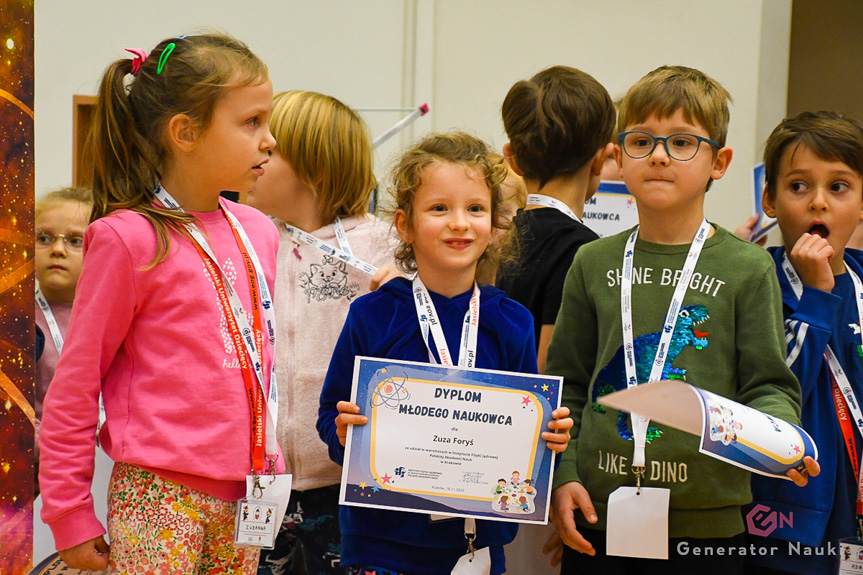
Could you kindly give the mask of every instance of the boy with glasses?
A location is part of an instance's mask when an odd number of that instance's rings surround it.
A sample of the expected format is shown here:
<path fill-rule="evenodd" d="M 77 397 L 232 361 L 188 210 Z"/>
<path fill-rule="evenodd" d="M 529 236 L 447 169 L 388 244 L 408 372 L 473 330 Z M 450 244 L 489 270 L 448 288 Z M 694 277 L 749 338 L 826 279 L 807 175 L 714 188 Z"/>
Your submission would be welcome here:
<path fill-rule="evenodd" d="M 706 221 L 703 201 L 711 182 L 724 176 L 733 154 L 726 145 L 729 94 L 715 81 L 697 70 L 676 66 L 658 68 L 637 82 L 624 97 L 618 121 L 621 133 L 614 153 L 625 181 L 637 203 L 640 225 L 633 230 L 588 244 L 579 250 L 569 271 L 549 353 L 547 373 L 564 376 L 563 404 L 569 406 L 574 420 L 573 439 L 555 475 L 553 499 L 554 522 L 566 545 L 562 573 L 600 572 L 604 575 L 646 573 L 736 574 L 742 567 L 741 554 L 726 551 L 744 544 L 740 507 L 751 499 L 748 471 L 699 454 L 696 436 L 598 405 L 597 398 L 610 392 L 660 379 L 682 380 L 799 425 L 800 386 L 785 363 L 780 294 L 771 258 L 765 251 Z M 639 558 L 606 555 L 606 531 L 615 535 L 626 532 L 626 550 L 651 533 L 627 533 L 629 521 L 609 524 L 608 515 L 639 519 L 654 526 L 667 526 L 668 540 L 657 541 L 656 546 L 668 545 L 668 560 L 644 559 L 645 552 L 628 552 Z M 644 509 L 637 501 L 609 505 L 609 495 L 638 486 L 645 497 L 669 497 L 667 510 Z M 724 549 L 703 561 L 703 556 L 679 552 L 694 547 Z M 788 473 L 796 483 L 805 484 L 807 476 L 794 471 Z M 809 458 L 808 473 L 817 475 L 817 465 Z"/>

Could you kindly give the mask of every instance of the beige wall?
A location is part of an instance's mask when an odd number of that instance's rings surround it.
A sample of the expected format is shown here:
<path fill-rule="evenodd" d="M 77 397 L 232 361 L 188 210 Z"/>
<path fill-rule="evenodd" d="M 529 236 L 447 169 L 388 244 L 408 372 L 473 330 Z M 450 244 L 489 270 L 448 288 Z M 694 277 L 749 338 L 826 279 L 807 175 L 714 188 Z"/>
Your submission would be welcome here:
<path fill-rule="evenodd" d="M 813 111 L 824 109 L 839 111 L 863 122 L 863 3 L 859 0 L 795 0 L 793 8 L 789 75 L 788 110 L 789 116 L 805 110 Z"/>
<path fill-rule="evenodd" d="M 750 212 L 749 170 L 760 154 L 761 141 L 785 113 L 787 88 L 787 66 L 791 0 L 658 0 L 651 2 L 628 0 L 532 0 L 332 0 L 313 2 L 294 0 L 264 0 L 239 2 L 192 0 L 151 0 L 144 5 L 128 0 L 39 0 L 36 4 L 36 193 L 67 183 L 71 176 L 72 94 L 94 94 L 100 73 L 111 60 L 125 57 L 124 46 L 149 48 L 166 36 L 185 33 L 206 26 L 221 28 L 246 41 L 269 65 L 276 90 L 299 88 L 331 93 L 355 107 L 412 105 L 428 101 L 433 111 L 379 151 L 378 172 L 383 174 L 400 146 L 428 130 L 464 129 L 486 138 L 498 149 L 505 141 L 498 110 L 510 84 L 553 64 L 569 64 L 595 75 L 616 98 L 645 73 L 663 64 L 682 64 L 702 69 L 726 86 L 734 97 L 729 142 L 736 152 L 728 175 L 708 193 L 708 217 L 732 229 Z M 375 135 L 398 120 L 397 114 L 365 114 Z"/>

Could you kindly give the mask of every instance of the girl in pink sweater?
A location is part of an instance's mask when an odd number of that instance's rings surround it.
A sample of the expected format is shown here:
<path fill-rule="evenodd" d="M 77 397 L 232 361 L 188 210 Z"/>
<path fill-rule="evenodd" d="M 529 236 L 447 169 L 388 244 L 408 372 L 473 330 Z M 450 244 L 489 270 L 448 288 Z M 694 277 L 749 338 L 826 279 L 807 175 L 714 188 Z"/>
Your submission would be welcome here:
<path fill-rule="evenodd" d="M 272 88 L 266 66 L 241 41 L 215 34 L 172 38 L 161 41 L 151 53 L 130 49 L 135 58 L 117 60 L 107 68 L 99 90 L 92 141 L 95 164 L 93 221 L 84 235 L 84 261 L 63 353 L 45 401 L 40 441 L 41 453 L 40 483 L 44 500 L 42 519 L 51 527 L 59 553 L 69 567 L 125 573 L 255 573 L 259 549 L 233 545 L 237 500 L 245 495 L 247 474 L 280 473 L 285 467 L 274 438 L 278 400 L 272 375 L 274 330 L 271 299 L 278 235 L 271 221 L 256 210 L 220 199 L 221 190 L 247 192 L 264 172 L 274 141 L 267 126 L 272 107 Z M 90 492 L 100 391 L 107 417 L 99 436 L 103 450 L 116 462 L 109 491 L 108 545 L 94 511 Z"/>
<path fill-rule="evenodd" d="M 274 218 L 281 235 L 276 278 L 276 321 L 280 340 L 276 370 L 282 407 L 277 432 L 289 472 L 293 473 L 293 489 L 287 517 L 273 551 L 263 551 L 258 575 L 277 573 L 307 574 L 344 573 L 339 566 L 340 546 L 338 507 L 341 467 L 329 460 L 326 446 L 318 437 L 315 428 L 320 393 L 330 359 L 352 301 L 393 276 L 396 240 L 392 227 L 367 212 L 376 181 L 372 168 L 372 146 L 367 127 L 357 113 L 334 97 L 304 90 L 277 93 L 269 127 L 277 140 L 266 173 L 248 195 L 248 203 Z"/>

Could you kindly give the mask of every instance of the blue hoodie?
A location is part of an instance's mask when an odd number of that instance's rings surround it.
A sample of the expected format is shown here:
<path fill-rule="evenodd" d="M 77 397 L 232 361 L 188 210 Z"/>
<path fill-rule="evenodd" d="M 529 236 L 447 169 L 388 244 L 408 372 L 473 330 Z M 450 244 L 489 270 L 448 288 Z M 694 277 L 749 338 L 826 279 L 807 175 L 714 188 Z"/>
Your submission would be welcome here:
<path fill-rule="evenodd" d="M 818 448 L 821 475 L 811 479 L 805 488 L 796 487 L 793 482 L 752 475 L 753 504 L 743 509 L 751 542 L 762 547 L 777 547 L 773 553 L 748 559 L 755 564 L 807 575 L 833 575 L 837 569 L 835 550 L 838 539 L 856 535 L 855 507 L 856 483 L 837 418 L 829 373 L 824 355 L 828 343 L 837 356 L 859 401 L 863 400 L 863 362 L 854 287 L 850 274 L 835 275 L 835 286 L 831 293 L 805 286 L 799 302 L 781 267 L 784 248 L 771 248 L 782 292 L 789 365 L 800 381 L 802 393 L 802 426 L 813 438 Z M 863 279 L 863 251 L 845 249 L 845 265 Z M 863 440 L 852 422 L 859 459 Z M 804 546 L 789 546 L 789 542 L 800 542 Z M 817 547 L 807 554 L 805 545 Z"/>
<path fill-rule="evenodd" d="M 352 305 L 333 354 L 321 395 L 317 428 L 321 437 L 328 446 L 331 459 L 341 465 L 344 458 L 344 448 L 340 445 L 336 432 L 337 402 L 350 399 L 355 355 L 423 362 L 428 362 L 428 352 L 419 327 L 410 281 L 397 277 L 377 291 L 358 298 Z M 340 506 L 340 527 L 342 534 L 341 565 L 372 565 L 418 575 L 449 574 L 457 561 L 467 551 L 463 521 L 459 519 L 431 522 L 428 515 L 370 508 Z M 484 284 L 481 288 L 480 313 L 476 367 L 526 373 L 537 373 L 532 315 L 523 306 L 505 297 L 504 292 Z M 462 325 L 472 290 L 450 298 L 430 292 L 449 348 L 458 351 Z M 478 520 L 475 548 L 490 547 L 492 562 L 491 574 L 505 572 L 503 546 L 515 537 L 517 524 Z"/>

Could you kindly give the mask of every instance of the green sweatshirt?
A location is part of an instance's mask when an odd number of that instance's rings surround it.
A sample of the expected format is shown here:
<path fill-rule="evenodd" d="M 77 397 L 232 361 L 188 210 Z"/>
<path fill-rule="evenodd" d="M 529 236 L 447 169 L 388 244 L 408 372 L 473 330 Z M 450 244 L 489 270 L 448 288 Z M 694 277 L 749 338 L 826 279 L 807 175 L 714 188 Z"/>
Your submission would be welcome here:
<path fill-rule="evenodd" d="M 717 227 L 715 234 L 706 241 L 678 316 L 666 365 L 673 377 L 799 425 L 801 392 L 798 381 L 786 365 L 780 292 L 772 259 L 766 251 Z M 620 282 L 625 243 L 630 231 L 587 244 L 578 251 L 565 281 L 563 299 L 548 352 L 547 373 L 564 377 L 562 403 L 570 408 L 574 424 L 571 441 L 554 476 L 554 488 L 571 481 L 580 481 L 590 495 L 600 521 L 590 526 L 577 509 L 574 517 L 579 525 L 605 530 L 608 495 L 622 485 L 636 485 L 631 469 L 633 445 L 630 418 L 596 404 L 597 396 L 626 387 L 622 343 Z M 646 486 L 670 488 L 669 537 L 730 537 L 744 530 L 739 506 L 751 501 L 749 472 L 698 452 L 699 437 L 652 422 L 646 449 Z M 654 244 L 638 239 L 633 260 L 633 323 L 639 383 L 647 381 L 658 339 L 649 336 L 660 331 L 690 246 Z"/>

